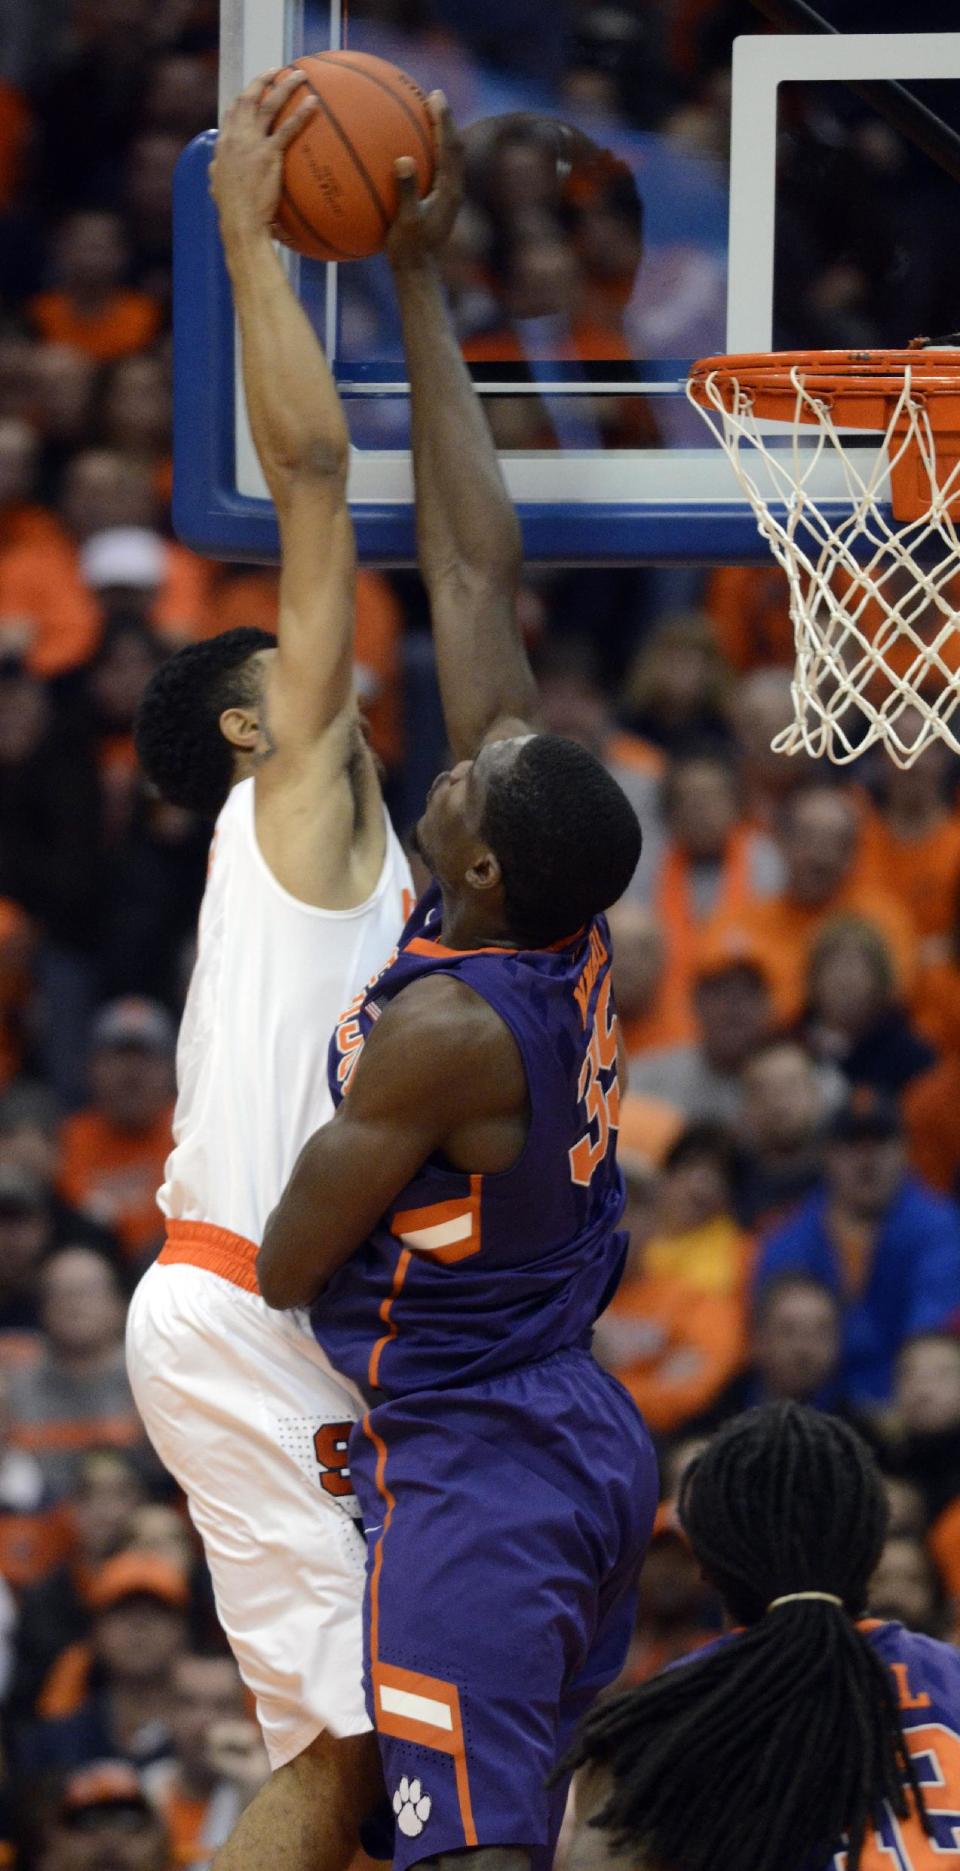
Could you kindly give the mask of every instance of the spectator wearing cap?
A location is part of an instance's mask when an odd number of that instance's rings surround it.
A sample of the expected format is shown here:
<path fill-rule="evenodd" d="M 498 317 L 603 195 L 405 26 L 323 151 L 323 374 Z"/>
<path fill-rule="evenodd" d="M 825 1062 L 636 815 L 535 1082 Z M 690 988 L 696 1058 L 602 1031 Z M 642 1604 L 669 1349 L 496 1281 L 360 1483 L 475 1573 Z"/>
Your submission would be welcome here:
<path fill-rule="evenodd" d="M 828 1134 L 823 1181 L 797 1212 L 763 1242 L 754 1279 L 759 1294 L 773 1278 L 788 1272 L 804 1272 L 831 1288 L 843 1307 L 842 1388 L 856 1408 L 886 1403 L 892 1395 L 896 1356 L 907 1338 L 943 1327 L 960 1305 L 960 1218 L 955 1207 L 908 1174 L 900 1117 L 892 1102 L 866 1088 L 859 1088 L 833 1118 Z"/>
<path fill-rule="evenodd" d="M 844 1082 L 834 1068 L 817 1067 L 801 1044 L 791 1037 L 772 1036 L 757 1049 L 743 1067 L 737 1135 L 741 1150 L 741 1171 L 738 1189 L 738 1213 L 744 1225 L 754 1230 L 769 1229 L 811 1193 L 822 1177 L 825 1127 L 830 1113 L 844 1098 Z"/>
<path fill-rule="evenodd" d="M 66 1780 L 41 1856 L 42 1871 L 176 1871 L 169 1836 L 163 1819 L 150 1800 L 135 1769 L 127 1761 L 97 1760 L 79 1767 Z"/>
<path fill-rule="evenodd" d="M 745 1354 L 745 1294 L 753 1245 L 733 1218 L 736 1159 L 731 1139 L 720 1127 L 703 1124 L 687 1128 L 666 1152 L 654 1202 L 654 1211 L 642 1242 L 632 1241 L 627 1275 L 597 1328 L 596 1353 L 633 1396 L 655 1435 L 670 1435 L 707 1409 L 740 1368 Z"/>
<path fill-rule="evenodd" d="M 770 995 L 763 960 L 745 944 L 700 939 L 693 964 L 693 1003 L 698 1037 L 687 1045 L 658 1049 L 639 1056 L 631 1065 L 630 1084 L 633 1093 L 659 1096 L 679 1110 L 687 1121 L 733 1122 L 741 1104 L 741 1073 L 745 1064 L 769 1032 L 772 1015 Z"/>
<path fill-rule="evenodd" d="M 11 1444 L 11 1375 L 0 1366 L 0 1577 L 19 1596 L 56 1567 L 71 1543 L 69 1519 L 56 1500 L 38 1461 L 29 1453 Z"/>
<path fill-rule="evenodd" d="M 143 1778 L 148 1792 L 168 1825 L 175 1864 L 184 1871 L 204 1871 L 213 1852 L 229 1837 L 243 1809 L 269 1777 L 269 1765 L 258 1726 L 249 1717 L 244 1689 L 233 1657 L 226 1651 L 186 1651 L 173 1665 L 171 1729 L 174 1755 L 147 1770 Z"/>
<path fill-rule="evenodd" d="M 805 1007 L 799 1030 L 812 1057 L 837 1066 L 851 1086 L 866 1085 L 897 1098 L 912 1081 L 934 1065 L 934 1049 L 914 1029 L 907 1011 L 898 998 L 891 955 L 882 934 L 867 920 L 847 913 L 826 923 L 817 935 L 810 953 Z"/>
<path fill-rule="evenodd" d="M 57 1518 L 69 1541 L 64 1560 L 21 1595 L 17 1633 L 16 1670 L 10 1692 L 9 1718 L 26 1719 L 34 1715 L 41 1690 L 58 1656 L 89 1638 L 93 1615 L 89 1596 L 95 1579 L 105 1562 L 124 1548 L 145 1492 L 143 1477 L 130 1452 L 107 1448 L 91 1450 L 78 1456 L 76 1486 L 69 1502 L 61 1505 Z"/>
<path fill-rule="evenodd" d="M 187 1646 L 188 1587 L 180 1571 L 159 1559 L 130 1551 L 105 1563 L 89 1590 L 94 1619 L 90 1644 L 65 1653 L 47 1684 L 41 1700 L 41 1718 L 23 1728 L 18 1751 L 21 1772 L 30 1775 L 57 1768 L 67 1770 L 101 1758 L 120 1758 L 141 1769 L 172 1756 L 173 1667 Z"/>
<path fill-rule="evenodd" d="M 116 1233 L 127 1256 L 136 1262 L 161 1238 L 161 1219 L 155 1202 L 171 1143 L 175 1035 L 169 1015 L 159 1003 L 132 996 L 109 1003 L 98 1015 L 91 1034 L 91 1104 L 68 1119 L 64 1127 L 60 1187 L 64 1198 Z"/>
<path fill-rule="evenodd" d="M 123 1346 L 125 1302 L 114 1266 L 94 1249 L 80 1247 L 60 1249 L 44 1266 L 39 1280 L 44 1349 L 36 1362 L 14 1375 L 10 1394 L 11 1442 L 36 1457 L 54 1494 L 66 1496 L 75 1484 L 78 1456 L 87 1449 L 110 1446 L 129 1449 L 142 1446 L 143 1432 L 127 1382 Z"/>
<path fill-rule="evenodd" d="M 837 789 L 817 785 L 788 798 L 781 820 L 780 841 L 786 873 L 782 891 L 765 899 L 755 898 L 734 912 L 719 910 L 712 923 L 719 937 L 737 937 L 752 944 L 765 958 L 778 1022 L 791 1023 L 801 1015 L 812 948 L 825 923 L 843 911 L 855 914 L 876 929 L 888 944 L 898 994 L 906 999 L 913 990 L 916 965 L 916 942 L 910 915 L 896 900 L 860 879 L 856 867 L 860 821 L 853 803 Z"/>

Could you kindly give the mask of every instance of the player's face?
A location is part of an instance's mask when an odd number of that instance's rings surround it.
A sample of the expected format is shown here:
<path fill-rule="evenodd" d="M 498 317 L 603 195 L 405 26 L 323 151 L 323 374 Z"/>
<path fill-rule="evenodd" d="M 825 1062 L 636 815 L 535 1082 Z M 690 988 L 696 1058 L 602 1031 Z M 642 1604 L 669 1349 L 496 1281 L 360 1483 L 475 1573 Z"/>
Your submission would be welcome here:
<path fill-rule="evenodd" d="M 526 737 L 487 743 L 473 761 L 464 760 L 435 779 L 428 793 L 425 810 L 416 830 L 416 842 L 421 855 L 439 881 L 455 886 L 462 884 L 468 870 L 483 854 L 486 848 L 480 835 L 487 793 L 492 778 L 513 764 Z"/>

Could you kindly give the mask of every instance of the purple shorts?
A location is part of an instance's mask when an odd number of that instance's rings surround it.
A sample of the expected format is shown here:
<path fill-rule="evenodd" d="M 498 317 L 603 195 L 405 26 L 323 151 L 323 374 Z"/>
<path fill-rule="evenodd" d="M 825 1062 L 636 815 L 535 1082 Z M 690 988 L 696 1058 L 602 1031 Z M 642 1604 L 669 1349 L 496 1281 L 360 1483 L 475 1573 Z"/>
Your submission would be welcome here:
<path fill-rule="evenodd" d="M 499 1845 L 526 1848 L 537 1866 L 549 1867 L 564 1810 L 567 1787 L 547 1784 L 579 1720 L 621 1669 L 630 1635 L 636 1579 L 650 1535 L 657 1501 L 656 1461 L 645 1427 L 628 1394 L 584 1351 L 570 1350 L 478 1385 L 414 1395 L 377 1404 L 351 1438 L 351 1467 L 368 1540 L 364 1681 L 395 1819 L 394 1871 L 443 1852 Z"/>

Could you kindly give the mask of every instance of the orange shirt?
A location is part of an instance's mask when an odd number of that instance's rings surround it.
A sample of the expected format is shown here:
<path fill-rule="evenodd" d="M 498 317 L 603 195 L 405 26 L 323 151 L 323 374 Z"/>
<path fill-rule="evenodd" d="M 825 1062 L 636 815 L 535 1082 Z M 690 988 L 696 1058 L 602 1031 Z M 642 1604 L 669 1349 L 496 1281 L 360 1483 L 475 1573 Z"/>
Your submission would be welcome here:
<path fill-rule="evenodd" d="M 945 812 L 937 824 L 920 838 L 907 840 L 897 836 L 883 817 L 873 812 L 863 819 L 857 869 L 859 879 L 896 897 L 911 914 L 919 938 L 946 934 L 952 925 L 960 878 L 960 814 Z"/>
<path fill-rule="evenodd" d="M 76 545 L 63 529 L 56 536 L 21 544 L 0 555 L 0 616 L 28 624 L 33 635 L 28 660 L 34 673 L 44 678 L 60 674 L 87 660 L 97 648 L 101 630 L 101 614 L 97 598 L 81 578 Z M 166 544 L 166 575 L 153 607 L 152 621 L 160 631 L 188 639 L 194 634 L 196 619 L 205 613 L 210 573 L 206 563 L 178 544 Z"/>
<path fill-rule="evenodd" d="M 60 1504 L 53 1506 L 42 1506 L 31 1512 L 17 1512 L 0 1507 L 0 1576 L 5 1579 L 14 1592 L 19 1592 L 31 1586 L 66 1558 L 72 1542 L 72 1531 L 69 1516 Z"/>
<path fill-rule="evenodd" d="M 796 1019 L 803 1009 L 810 954 L 817 936 L 825 923 L 840 912 L 854 913 L 873 924 L 889 946 L 899 993 L 908 1000 L 914 992 L 916 972 L 916 938 L 909 917 L 894 899 L 858 884 L 856 879 L 821 909 L 798 905 L 783 895 L 749 903 L 737 914 L 717 914 L 709 920 L 711 933 L 725 939 L 736 939 L 753 947 L 763 959 L 778 1019 L 786 1024 Z"/>
<path fill-rule="evenodd" d="M 160 306 L 143 292 L 122 289 L 115 292 L 105 306 L 92 316 L 79 311 L 65 292 L 51 291 L 34 296 L 27 308 L 42 341 L 69 346 L 101 362 L 107 362 L 146 349 L 158 334 L 161 323 Z"/>
<path fill-rule="evenodd" d="M 209 1849 L 204 1849 L 203 1833 L 209 1810 L 209 1800 L 190 1798 L 174 1783 L 156 1800 L 166 1822 L 171 1842 L 174 1866 L 180 1871 L 187 1871 L 209 1858 Z"/>
<path fill-rule="evenodd" d="M 714 637 L 725 661 L 740 674 L 766 667 L 791 667 L 794 661 L 794 642 L 786 577 L 779 567 L 738 567 L 718 568 L 711 575 L 706 588 L 705 609 L 711 621 Z"/>
<path fill-rule="evenodd" d="M 692 897 L 689 860 L 675 845 L 666 846 L 656 887 L 654 910 L 665 937 L 666 965 L 653 1008 L 645 1015 L 622 1021 L 624 1043 L 630 1056 L 655 1048 L 685 1044 L 694 1038 L 698 1029 L 692 1005 L 697 947 L 703 925 L 696 920 Z M 755 832 L 744 825 L 733 832 L 724 859 L 715 909 L 707 920 L 708 926 L 738 918 L 754 902 L 751 893 L 750 854 Z"/>
<path fill-rule="evenodd" d="M 705 1409 L 742 1367 L 746 1354 L 746 1305 L 740 1294 L 698 1291 L 685 1280 L 671 1275 L 643 1275 L 623 1283 L 600 1325 L 600 1342 L 604 1349 L 604 1361 L 630 1393 L 654 1433 L 668 1435 Z"/>
<path fill-rule="evenodd" d="M 912 1165 L 928 1184 L 947 1195 L 955 1194 L 960 1176 L 960 1055 L 949 1054 L 908 1086 L 903 1097 L 903 1113 Z"/>
<path fill-rule="evenodd" d="M 64 1199 L 116 1231 L 127 1253 L 135 1258 L 161 1237 L 163 1225 L 155 1200 L 171 1145 L 172 1105 L 145 1134 L 130 1134 L 113 1127 L 96 1110 L 84 1110 L 67 1119 L 63 1131 L 60 1186 Z"/>

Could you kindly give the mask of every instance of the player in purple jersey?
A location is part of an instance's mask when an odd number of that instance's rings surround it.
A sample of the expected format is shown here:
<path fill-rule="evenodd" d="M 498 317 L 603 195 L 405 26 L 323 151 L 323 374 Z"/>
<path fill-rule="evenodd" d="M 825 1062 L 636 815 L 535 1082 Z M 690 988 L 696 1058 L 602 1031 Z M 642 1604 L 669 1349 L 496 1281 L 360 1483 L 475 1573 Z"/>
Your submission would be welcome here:
<path fill-rule="evenodd" d="M 413 916 L 394 962 L 343 1015 L 330 1052 L 336 1116 L 307 1145 L 265 1234 L 257 1267 L 264 1296 L 277 1307 L 315 1303 L 314 1330 L 341 1369 L 355 1373 L 370 1405 L 347 1450 L 368 1539 L 365 1678 L 396 1821 L 394 1867 L 469 1855 L 472 1871 L 518 1871 L 551 1864 L 565 1793 L 546 1784 L 578 1720 L 622 1665 L 632 1619 L 632 1591 L 656 1508 L 655 1458 L 633 1402 L 589 1355 L 590 1334 L 623 1269 L 622 1184 L 615 1159 L 620 1067 L 605 909 L 626 890 L 640 853 L 640 828 L 628 800 L 600 763 L 576 744 L 533 732 L 536 695 L 514 617 L 520 542 L 487 427 L 449 325 L 415 202 L 408 198 L 394 259 L 410 368 L 420 554 L 428 588 L 454 765 L 433 784 L 418 837 L 437 882 Z M 483 580 L 488 599 L 478 628 L 477 591 Z"/>
<path fill-rule="evenodd" d="M 565 1765 L 582 1769 L 581 1820 L 568 1871 L 718 1871 L 957 1871 L 960 1866 L 960 1656 L 955 1647 L 866 1616 L 869 1582 L 884 1545 L 888 1512 L 881 1476 L 865 1444 L 840 1420 L 791 1403 L 751 1410 L 719 1431 L 683 1479 L 679 1508 L 682 1525 L 706 1576 L 717 1586 L 737 1631 L 640 1688 L 610 1702 L 588 1719 Z"/>

